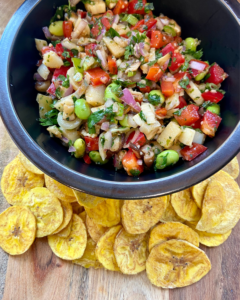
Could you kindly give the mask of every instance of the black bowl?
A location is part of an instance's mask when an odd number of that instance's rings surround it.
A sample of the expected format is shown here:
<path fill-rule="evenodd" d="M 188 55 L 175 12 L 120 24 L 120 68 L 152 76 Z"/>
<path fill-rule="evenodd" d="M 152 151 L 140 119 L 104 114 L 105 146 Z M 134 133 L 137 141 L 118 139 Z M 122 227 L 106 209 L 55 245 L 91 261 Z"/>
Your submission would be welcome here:
<path fill-rule="evenodd" d="M 182 28 L 184 38 L 190 36 L 199 38 L 202 42 L 201 46 L 204 50 L 204 58 L 212 62 L 218 62 L 230 76 L 224 83 L 223 88 L 228 92 L 221 104 L 221 108 L 223 120 L 215 138 L 207 140 L 208 151 L 191 162 L 181 162 L 173 168 L 158 172 L 145 173 L 138 178 L 128 177 L 125 172 L 117 172 L 110 166 L 101 167 L 94 165 L 88 165 L 70 156 L 65 148 L 60 145 L 57 140 L 51 138 L 45 129 L 38 125 L 38 106 L 35 100 L 37 94 L 34 88 L 33 74 L 36 70 L 36 61 L 40 58 L 35 48 L 34 38 L 44 38 L 41 28 L 49 24 L 50 19 L 54 13 L 56 6 L 66 4 L 67 0 L 27 0 L 15 14 L 7 26 L 0 43 L 1 54 L 0 59 L 0 112 L 9 133 L 22 152 L 36 165 L 47 174 L 65 185 L 102 197 L 123 199 L 148 198 L 175 192 L 193 185 L 215 173 L 234 157 L 240 149 L 240 75 L 240 48 L 239 5 L 236 0 L 228 0 L 224 1 L 216 0 L 169 0 L 153 1 L 156 9 L 156 14 L 162 13 L 176 20 Z"/>

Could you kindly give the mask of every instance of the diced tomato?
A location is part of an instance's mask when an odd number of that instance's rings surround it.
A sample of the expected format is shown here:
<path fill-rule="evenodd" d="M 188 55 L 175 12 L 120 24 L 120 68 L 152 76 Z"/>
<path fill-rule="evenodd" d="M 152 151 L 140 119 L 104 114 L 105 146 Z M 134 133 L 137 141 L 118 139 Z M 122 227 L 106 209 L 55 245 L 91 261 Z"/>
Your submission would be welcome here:
<path fill-rule="evenodd" d="M 42 56 L 43 55 L 51 51 L 56 52 L 56 49 L 53 47 L 45 46 L 47 47 L 43 47 L 41 51 L 42 52 Z"/>
<path fill-rule="evenodd" d="M 173 95 L 175 91 L 174 92 L 174 87 L 172 82 L 164 81 L 162 81 L 161 84 L 161 89 L 163 94 L 167 97 L 169 97 Z"/>
<path fill-rule="evenodd" d="M 88 154 L 86 153 L 83 158 L 85 163 L 87 164 L 91 164 L 91 160 Z"/>
<path fill-rule="evenodd" d="M 85 11 L 79 10 L 77 11 L 78 13 L 81 17 L 81 18 L 85 18 L 87 16 L 87 12 Z"/>
<path fill-rule="evenodd" d="M 103 14 L 100 14 L 92 16 L 92 18 L 91 18 L 93 22 L 94 23 L 95 23 L 99 20 L 105 15 Z"/>
<path fill-rule="evenodd" d="M 169 53 L 174 53 L 175 50 L 177 46 L 176 43 L 172 43 L 174 42 L 170 43 L 163 48 L 162 51 L 161 50 L 163 56 L 164 56 Z"/>
<path fill-rule="evenodd" d="M 150 67 L 150 68 L 146 77 L 146 79 L 156 82 L 159 81 L 163 74 L 163 72 L 157 63 Z"/>
<path fill-rule="evenodd" d="M 127 39 L 130 38 L 125 34 L 121 34 L 120 36 Z"/>
<path fill-rule="evenodd" d="M 161 109 L 157 109 L 155 112 L 158 116 L 163 117 L 167 115 L 167 109 L 165 108 L 159 108 Z"/>
<path fill-rule="evenodd" d="M 185 61 L 185 57 L 181 54 L 177 52 L 174 52 L 172 56 L 172 61 L 170 67 L 169 65 L 169 69 L 173 72 L 177 71 L 184 63 Z"/>
<path fill-rule="evenodd" d="M 191 125 L 192 128 L 195 129 L 200 129 L 201 127 L 202 118 L 200 116 L 200 119 L 194 123 L 192 124 Z"/>
<path fill-rule="evenodd" d="M 215 65 L 211 67 L 209 71 L 210 75 L 206 82 L 215 84 L 217 85 L 223 82 L 228 76 L 228 74 L 224 72 L 224 70 L 217 64 L 215 64 Z"/>
<path fill-rule="evenodd" d="M 160 31 L 156 30 L 152 30 L 151 35 L 151 44 L 150 44 L 152 48 L 154 48 L 158 49 L 162 47 L 163 46 L 163 42 L 162 41 L 163 35 Z"/>
<path fill-rule="evenodd" d="M 179 84 L 179 83 L 183 78 L 186 75 L 188 75 L 186 72 L 180 72 L 182 73 L 178 73 L 174 74 L 175 81 L 173 83 L 174 89 L 176 93 L 179 93 L 182 89 L 182 88 Z M 190 78 L 191 80 L 191 77 L 189 76 Z"/>
<path fill-rule="evenodd" d="M 149 86 L 147 86 L 143 88 L 139 88 L 139 90 L 143 93 L 149 93 L 151 91 L 151 87 Z"/>
<path fill-rule="evenodd" d="M 133 26 L 131 28 L 132 32 L 134 30 L 138 30 L 140 27 L 144 25 L 144 20 L 143 19 L 139 21 Z"/>
<path fill-rule="evenodd" d="M 124 13 L 127 11 L 129 5 L 128 1 L 120 0 L 118 0 L 116 5 L 113 10 L 113 14 L 115 15 L 119 14 Z"/>
<path fill-rule="evenodd" d="M 57 69 L 56 68 L 53 74 L 52 81 L 53 83 L 60 75 L 64 75 L 62 76 L 67 77 L 67 72 L 69 69 L 69 67 L 62 66 L 61 68 Z"/>
<path fill-rule="evenodd" d="M 145 15 L 145 11 L 144 8 L 147 2 L 146 0 L 130 0 L 128 7 L 128 13 L 131 14 L 138 14 Z"/>
<path fill-rule="evenodd" d="M 101 20 L 102 24 L 106 27 L 106 30 L 109 30 L 111 28 L 111 24 L 108 18 L 107 17 L 103 17 Z"/>
<path fill-rule="evenodd" d="M 86 151 L 88 152 L 93 151 L 97 151 L 99 148 L 99 139 L 98 137 L 94 138 L 89 137 L 85 137 L 86 147 Z"/>
<path fill-rule="evenodd" d="M 201 130 L 207 135 L 211 137 L 214 137 L 217 130 L 221 122 L 222 118 L 218 116 L 218 115 L 207 110 L 204 115 L 201 124 Z"/>
<path fill-rule="evenodd" d="M 144 169 L 143 165 L 139 165 L 138 162 L 138 160 L 135 154 L 130 150 L 124 155 L 122 162 L 124 168 L 129 176 L 139 176 L 144 170 Z"/>
<path fill-rule="evenodd" d="M 201 154 L 207 150 L 207 147 L 204 146 L 200 144 L 194 143 L 193 142 L 192 147 L 187 146 L 183 148 L 180 152 L 183 157 L 184 160 L 191 161 Z"/>
<path fill-rule="evenodd" d="M 191 69 L 191 73 L 190 73 L 193 78 L 194 78 L 200 74 L 202 72 L 194 69 Z"/>
<path fill-rule="evenodd" d="M 146 138 L 144 134 L 140 132 L 139 136 L 137 138 L 134 142 L 135 145 L 139 146 L 143 147 L 142 146 L 146 144 Z"/>
<path fill-rule="evenodd" d="M 91 31 L 91 35 L 93 38 L 97 38 L 100 34 L 102 29 L 102 24 L 99 22 L 98 22 L 92 27 Z"/>
<path fill-rule="evenodd" d="M 145 25 L 140 26 L 139 31 L 143 33 L 144 32 L 151 29 L 157 22 L 157 20 L 153 19 L 152 19 L 148 20 L 148 21 L 143 24 Z"/>
<path fill-rule="evenodd" d="M 108 58 L 108 67 L 110 74 L 114 75 L 118 74 L 118 71 L 116 59 L 111 56 L 113 55 L 109 55 Z"/>
<path fill-rule="evenodd" d="M 109 83 L 110 79 L 110 77 L 108 73 L 103 70 L 99 67 L 86 71 L 90 76 L 90 80 L 93 86 L 95 86 Z"/>
<path fill-rule="evenodd" d="M 114 15 L 112 11 L 113 10 L 109 10 L 105 12 L 104 15 L 104 16 L 111 17 Z"/>
<path fill-rule="evenodd" d="M 182 126 L 189 126 L 194 123 L 198 121 L 200 119 L 199 112 L 198 114 L 199 107 L 193 104 L 192 104 L 183 108 L 180 114 L 180 115 L 173 114 L 178 123 Z"/>
<path fill-rule="evenodd" d="M 182 38 L 178 36 L 176 36 L 175 38 L 174 36 L 174 41 L 178 44 L 182 43 Z"/>
<path fill-rule="evenodd" d="M 63 24 L 63 28 L 64 36 L 67 38 L 71 38 L 71 36 L 73 29 L 73 22 L 69 20 L 70 21 L 64 21 Z"/>
<path fill-rule="evenodd" d="M 55 83 L 51 83 L 51 84 L 48 89 L 47 92 L 48 93 L 55 96 L 56 88 L 54 84 Z"/>
<path fill-rule="evenodd" d="M 224 96 L 221 92 L 215 91 L 210 91 L 202 93 L 202 96 L 205 101 L 210 101 L 216 103 L 217 103 L 222 100 Z"/>
<path fill-rule="evenodd" d="M 96 49 L 97 45 L 97 44 L 92 43 L 85 46 L 85 53 L 89 56 L 97 57 L 96 56 L 94 50 Z"/>
<path fill-rule="evenodd" d="M 179 97 L 179 101 L 180 103 L 178 107 L 175 107 L 179 109 L 180 109 L 188 105 L 187 104 L 187 103 L 185 99 L 181 96 Z"/>

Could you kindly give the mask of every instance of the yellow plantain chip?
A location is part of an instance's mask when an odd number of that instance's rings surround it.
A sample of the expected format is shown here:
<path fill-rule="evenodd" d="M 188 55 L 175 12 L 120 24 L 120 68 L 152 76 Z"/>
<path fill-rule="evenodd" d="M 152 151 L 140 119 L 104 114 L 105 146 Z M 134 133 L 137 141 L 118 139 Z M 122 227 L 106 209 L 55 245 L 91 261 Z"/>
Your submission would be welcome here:
<path fill-rule="evenodd" d="M 199 246 L 199 239 L 198 235 L 194 230 L 183 224 L 178 222 L 170 222 L 168 223 L 160 224 L 153 228 L 150 234 L 149 243 L 149 251 L 151 251 L 153 247 L 160 243 L 173 239 L 175 239 L 184 240 L 189 242 L 197 247 Z"/>
<path fill-rule="evenodd" d="M 165 223 L 166 222 L 184 222 L 185 220 L 179 217 L 175 211 L 171 203 L 171 195 L 168 195 L 167 198 L 167 206 L 163 214 L 160 219 L 160 221 Z"/>
<path fill-rule="evenodd" d="M 221 222 L 223 213 L 225 212 L 226 203 L 226 199 L 223 187 L 221 185 L 217 180 L 212 180 L 208 185 L 205 194 L 202 206 L 202 215 L 196 227 L 196 229 L 200 230 L 201 231 L 206 231 L 211 229 L 217 226 Z"/>
<path fill-rule="evenodd" d="M 210 182 L 211 178 L 209 178 L 205 180 L 190 188 L 190 189 L 192 193 L 193 198 L 195 202 L 200 209 L 202 208 L 202 204 L 204 197 L 205 192 L 209 182 Z"/>
<path fill-rule="evenodd" d="M 63 210 L 60 201 L 47 189 L 42 187 L 38 187 L 33 189 L 27 193 L 21 201 L 21 205 L 27 206 L 32 212 L 35 216 L 37 221 L 37 230 L 36 237 L 43 237 L 53 233 L 62 224 L 63 220 Z"/>
<path fill-rule="evenodd" d="M 151 283 L 159 287 L 166 288 L 175 288 L 187 286 L 192 284 L 198 281 L 209 272 L 211 268 L 211 264 L 205 252 L 188 242 L 180 240 L 172 240 L 165 242 L 158 245 L 153 248 L 147 260 L 146 269 L 147 275 Z"/>
<path fill-rule="evenodd" d="M 167 206 L 167 196 L 163 196 L 165 197 L 160 197 L 152 199 L 140 200 L 125 200 L 121 210 L 122 223 L 126 231 L 132 234 L 138 234 L 145 233 L 153 226 L 158 223 L 165 210 Z"/>
<path fill-rule="evenodd" d="M 59 236 L 58 237 L 66 238 L 69 237 L 70 233 L 71 233 L 72 223 L 72 217 L 71 219 L 67 226 L 55 235 Z"/>
<path fill-rule="evenodd" d="M 226 165 L 222 170 L 226 172 L 235 179 L 239 176 L 239 165 L 237 157 L 236 157 Z"/>
<path fill-rule="evenodd" d="M 189 221 L 195 221 L 200 219 L 201 215 L 201 211 L 200 211 L 192 197 L 190 189 L 187 189 L 180 192 L 171 195 L 171 203 L 176 213 L 183 219 Z"/>
<path fill-rule="evenodd" d="M 79 216 L 75 214 L 73 214 L 71 231 L 70 235 L 66 238 L 58 237 L 58 235 L 54 235 L 48 236 L 48 242 L 50 247 L 56 256 L 66 260 L 73 260 L 78 259 L 82 257 L 86 248 L 87 242 L 87 237 L 86 228 L 83 222 Z"/>
<path fill-rule="evenodd" d="M 223 171 L 219 171 L 214 175 L 211 178 L 218 181 L 222 186 L 223 187 L 226 199 L 226 207 L 225 211 L 222 216 L 221 221 L 217 226 L 209 230 L 208 231 L 208 232 L 213 233 L 222 234 L 226 233 L 232 229 L 237 223 L 239 221 L 240 215 L 240 190 L 237 183 L 234 180 L 229 174 Z"/>
<path fill-rule="evenodd" d="M 85 207 L 86 212 L 89 217 L 96 223 L 105 227 L 111 227 L 116 225 L 120 223 L 120 207 L 121 201 L 119 200 L 110 199 L 106 199 L 95 207 L 93 208 L 89 208 Z"/>
<path fill-rule="evenodd" d="M 86 227 L 86 218 L 87 216 L 86 211 L 84 211 L 80 213 L 79 216 L 81 218 L 85 225 Z"/>
<path fill-rule="evenodd" d="M 106 199 L 94 196 L 87 194 L 84 193 L 79 191 L 73 190 L 73 192 L 79 204 L 85 207 L 89 208 L 93 208 L 97 206 L 99 204 L 105 200 Z"/>
<path fill-rule="evenodd" d="M 103 226 L 96 223 L 88 216 L 86 216 L 86 226 L 89 234 L 93 240 L 97 243 L 99 240 L 104 234 L 108 229 L 108 227 L 103 227 Z"/>
<path fill-rule="evenodd" d="M 83 255 L 80 259 L 74 260 L 73 261 L 74 264 L 80 265 L 84 267 L 85 268 L 92 268 L 97 269 L 102 268 L 102 266 L 99 262 L 96 256 L 95 251 L 96 247 L 96 243 L 90 238 L 88 238 L 87 243 L 87 245 L 85 251 Z"/>
<path fill-rule="evenodd" d="M 2 192 L 9 204 L 14 205 L 21 205 L 22 198 L 26 195 L 28 191 L 36 187 L 44 187 L 44 179 L 43 175 L 38 175 L 26 170 L 17 156 L 13 161 L 6 166 L 3 173 L 1 181 L 1 186 Z"/>
<path fill-rule="evenodd" d="M 119 225 L 109 229 L 99 240 L 97 244 L 96 250 L 96 254 L 97 258 L 99 261 L 103 266 L 105 268 L 112 271 L 120 271 L 120 270 L 116 261 L 115 255 L 114 252 L 114 243 L 117 235 L 122 228 L 122 227 L 123 226 Z"/>
<path fill-rule="evenodd" d="M 123 228 L 118 234 L 115 240 L 114 247 L 114 252 L 116 259 L 118 265 L 122 273 L 132 275 L 142 272 L 146 267 L 146 261 L 148 253 L 147 248 L 147 241 L 148 235 L 146 234 L 134 235 L 130 234 Z"/>
<path fill-rule="evenodd" d="M 210 247 L 214 247 L 218 246 L 222 244 L 227 240 L 230 235 L 232 231 L 233 230 L 231 230 L 224 234 L 215 234 L 202 231 L 198 231 L 195 224 L 194 226 L 191 222 L 187 222 L 188 227 L 189 226 L 198 234 L 199 238 L 199 242 L 204 245 Z"/>
<path fill-rule="evenodd" d="M 60 201 L 63 211 L 63 221 L 62 223 L 57 230 L 56 230 L 51 234 L 55 234 L 58 233 L 67 227 L 67 226 L 70 222 L 72 218 L 73 212 L 73 210 L 71 204 L 64 201 Z"/>
<path fill-rule="evenodd" d="M 58 198 L 63 201 L 70 202 L 76 202 L 76 199 L 72 189 L 58 182 L 45 174 L 45 183 L 47 188 Z"/>
<path fill-rule="evenodd" d="M 79 204 L 78 202 L 75 202 L 71 203 L 71 204 L 73 212 L 74 213 L 78 215 L 82 212 L 84 211 L 84 207 L 80 205 Z"/>
<path fill-rule="evenodd" d="M 26 169 L 31 172 L 37 174 L 43 175 L 44 173 L 39 169 L 31 162 L 20 152 L 19 151 L 18 157 L 20 161 L 25 168 Z"/>
<path fill-rule="evenodd" d="M 18 255 L 22 254 L 28 250 L 33 243 L 35 239 L 37 226 L 35 217 L 31 211 L 27 207 L 21 206 L 14 206 L 10 207 L 0 214 L 0 247 L 6 252 L 12 255 Z"/>

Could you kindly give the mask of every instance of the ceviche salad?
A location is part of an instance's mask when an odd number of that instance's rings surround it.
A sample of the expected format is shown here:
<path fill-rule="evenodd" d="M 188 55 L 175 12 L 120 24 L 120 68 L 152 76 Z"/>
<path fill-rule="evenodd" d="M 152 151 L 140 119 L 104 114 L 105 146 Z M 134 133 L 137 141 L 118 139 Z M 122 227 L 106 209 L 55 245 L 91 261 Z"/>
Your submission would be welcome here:
<path fill-rule="evenodd" d="M 69 5 L 59 6 L 48 27 L 42 28 L 47 41 L 36 39 L 36 46 L 42 58 L 37 64 L 38 68 L 34 78 L 36 82 L 35 86 L 38 92 L 37 99 L 40 110 L 40 125 L 46 126 L 51 136 L 60 139 L 71 154 L 87 163 L 105 164 L 109 162 L 117 169 L 124 168 L 129 176 L 138 176 L 147 169 L 160 170 L 176 164 L 181 158 L 189 162 L 207 150 L 203 144 L 207 136 L 214 137 L 221 121 L 219 103 L 225 95 L 220 85 L 228 76 L 218 64 L 201 60 L 204 51 L 197 49 L 201 42 L 194 38 L 181 39 L 181 28 L 175 21 L 163 15 L 155 16 L 153 4 L 142 0 L 106 0 L 83 0 L 86 11 L 77 8 L 78 0 L 70 0 Z"/>

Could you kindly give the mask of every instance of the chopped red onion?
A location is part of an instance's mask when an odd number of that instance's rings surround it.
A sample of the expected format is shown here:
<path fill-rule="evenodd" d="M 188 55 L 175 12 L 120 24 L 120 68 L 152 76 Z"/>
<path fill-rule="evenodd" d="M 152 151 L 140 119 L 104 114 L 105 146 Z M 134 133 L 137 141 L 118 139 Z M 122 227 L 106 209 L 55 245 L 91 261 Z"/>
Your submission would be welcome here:
<path fill-rule="evenodd" d="M 107 84 L 109 80 L 108 78 L 109 77 L 104 76 L 100 77 L 100 81 L 104 84 Z"/>
<path fill-rule="evenodd" d="M 115 16 L 113 20 L 113 24 L 111 25 L 115 24 L 119 24 L 118 23 L 120 19 L 119 15 L 118 14 L 116 15 Z"/>
<path fill-rule="evenodd" d="M 70 83 L 69 89 L 68 87 L 67 90 L 65 90 L 63 97 L 66 97 L 72 94 L 73 92 L 73 87 Z"/>
<path fill-rule="evenodd" d="M 101 129 L 105 131 L 107 131 L 109 128 L 109 122 L 103 122 L 101 126 Z"/>
<path fill-rule="evenodd" d="M 140 159 L 138 159 L 137 162 L 138 165 L 143 165 L 143 161 Z"/>
<path fill-rule="evenodd" d="M 76 152 L 76 148 L 74 146 L 70 146 L 68 150 L 69 153 Z"/>
<path fill-rule="evenodd" d="M 68 143 L 69 141 L 70 140 L 65 137 L 62 137 L 61 139 L 64 143 Z"/>
<path fill-rule="evenodd" d="M 168 25 L 170 21 L 169 20 L 169 19 L 164 18 L 160 18 L 161 21 L 163 25 Z"/>
<path fill-rule="evenodd" d="M 46 80 L 42 78 L 39 73 L 35 73 L 33 77 L 35 79 L 33 80 L 40 81 L 44 81 Z"/>
<path fill-rule="evenodd" d="M 182 49 L 183 52 L 186 52 L 186 46 L 183 46 Z"/>
<path fill-rule="evenodd" d="M 108 70 L 108 65 L 105 51 L 103 49 L 101 50 L 97 50 L 96 52 L 97 56 L 101 62 L 101 64 L 104 70 Z"/>
<path fill-rule="evenodd" d="M 135 57 L 140 58 L 141 54 L 140 53 L 139 46 L 137 43 L 134 47 L 134 53 Z"/>
<path fill-rule="evenodd" d="M 139 103 L 136 102 L 133 96 L 127 88 L 126 87 L 123 91 L 123 97 L 122 95 L 121 100 L 133 108 L 138 112 L 142 111 L 141 110 L 141 108 L 139 104 Z"/>
<path fill-rule="evenodd" d="M 106 32 L 106 27 L 105 29 L 104 25 L 101 31 L 101 33 L 96 39 L 97 41 L 101 41 L 103 37 Z"/>
<path fill-rule="evenodd" d="M 156 18 L 157 22 L 156 25 L 157 29 L 162 31 L 162 30 L 164 26 L 160 18 L 158 18 L 160 17 Z"/>
<path fill-rule="evenodd" d="M 140 43 L 139 44 L 139 49 L 140 53 L 143 57 L 147 56 L 147 54 L 144 48 L 144 43 L 142 42 Z"/>
<path fill-rule="evenodd" d="M 206 66 L 204 63 L 193 61 L 191 61 L 189 65 L 189 67 L 195 70 L 202 71 L 200 72 L 205 71 L 203 70 L 207 67 Z"/>

